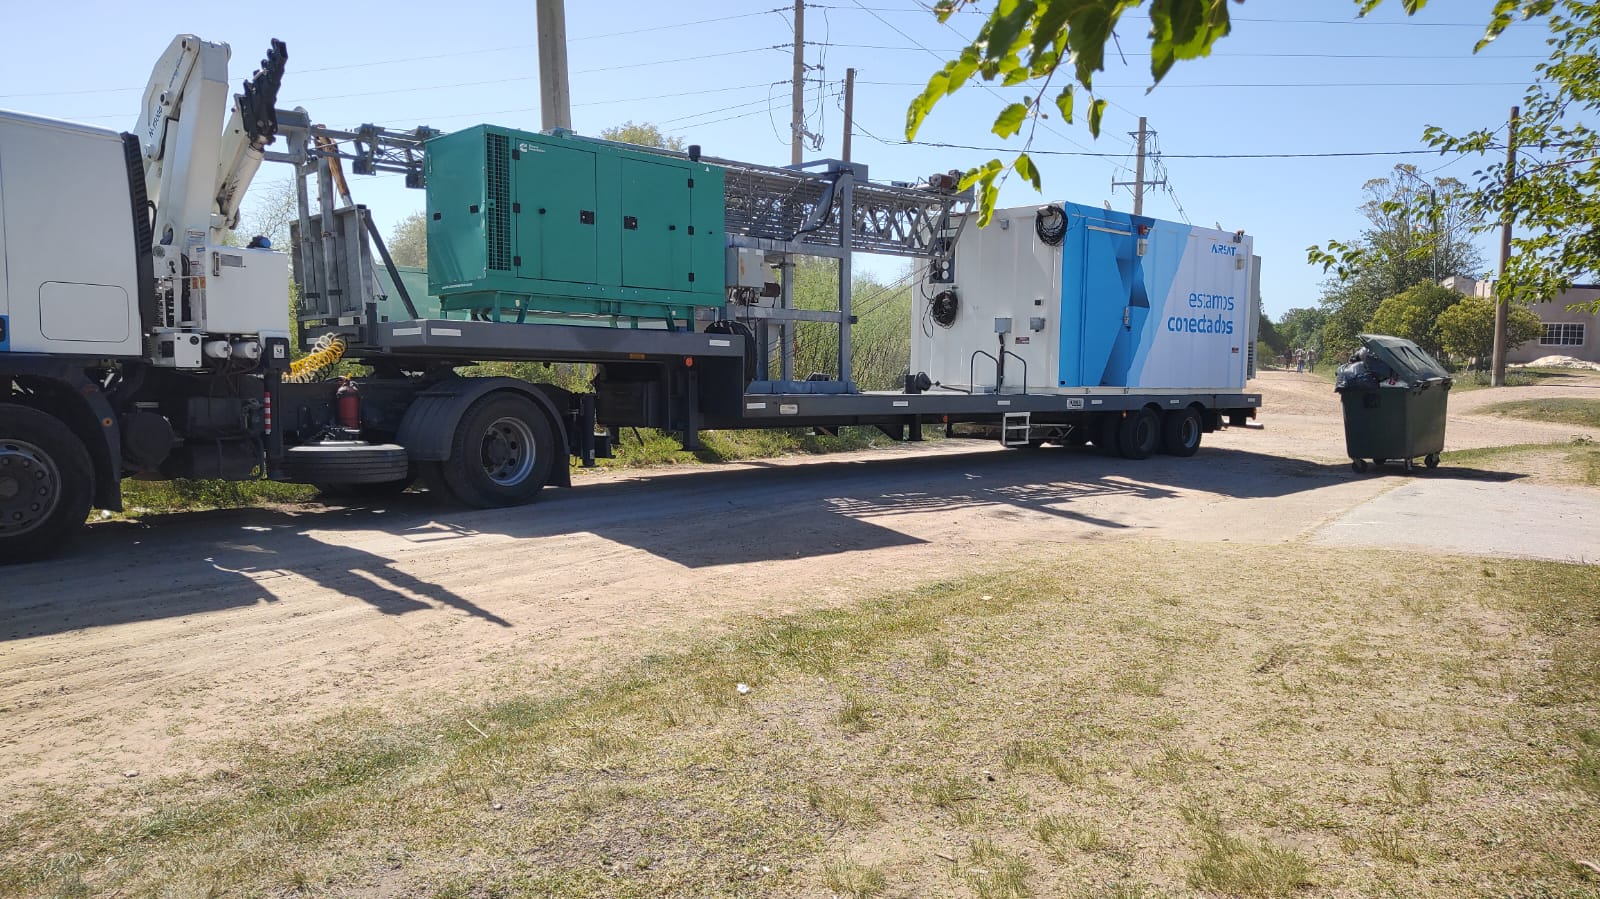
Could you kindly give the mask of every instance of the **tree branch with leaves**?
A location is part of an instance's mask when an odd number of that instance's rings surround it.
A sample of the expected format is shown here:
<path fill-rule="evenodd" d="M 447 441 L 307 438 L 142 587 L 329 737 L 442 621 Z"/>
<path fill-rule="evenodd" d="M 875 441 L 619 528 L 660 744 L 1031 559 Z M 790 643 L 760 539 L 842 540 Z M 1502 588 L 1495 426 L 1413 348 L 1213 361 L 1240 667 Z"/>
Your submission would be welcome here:
<path fill-rule="evenodd" d="M 1079 93 L 1087 95 L 1087 126 L 1092 136 L 1099 137 L 1107 103 L 1094 93 L 1094 76 L 1104 71 L 1107 44 L 1120 46 L 1116 30 L 1126 12 L 1147 6 L 1146 0 L 998 0 L 973 42 L 929 78 L 926 87 L 908 106 L 905 136 L 911 142 L 940 102 L 976 79 L 1006 87 L 1037 84 L 1028 100 L 1006 104 L 996 117 L 990 130 L 1002 139 L 1014 138 L 1031 118 L 1033 124 L 1017 155 L 1008 164 L 997 158 L 966 172 L 962 187 L 977 186 L 981 226 L 991 219 L 1003 178 L 1013 171 L 1041 191 L 1043 178 L 1029 153 L 1038 123 L 1055 115 L 1071 125 L 1080 106 Z M 1208 56 L 1215 44 L 1232 32 L 1228 0 L 1148 0 L 1151 91 L 1178 63 Z M 1498 0 L 1479 47 L 1494 39 L 1516 19 L 1535 15 L 1555 0 Z M 979 0 L 939 0 L 933 11 L 942 24 L 961 10 L 979 7 Z M 1360 17 L 1378 7 L 1384 0 L 1352 0 Z M 1427 0 L 1398 0 L 1408 15 L 1422 9 Z M 1071 80 L 1057 89 L 1054 82 L 1064 66 Z"/>

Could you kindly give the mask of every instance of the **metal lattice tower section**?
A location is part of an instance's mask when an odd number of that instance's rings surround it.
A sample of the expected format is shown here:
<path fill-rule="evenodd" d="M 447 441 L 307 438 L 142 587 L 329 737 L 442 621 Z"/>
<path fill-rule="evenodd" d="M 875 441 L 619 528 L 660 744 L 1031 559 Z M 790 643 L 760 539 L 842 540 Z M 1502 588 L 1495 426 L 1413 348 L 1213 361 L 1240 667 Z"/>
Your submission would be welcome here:
<path fill-rule="evenodd" d="M 942 255 L 953 242 L 952 228 L 958 231 L 972 205 L 971 192 L 944 191 L 921 187 L 880 185 L 856 180 L 849 164 L 829 162 L 827 170 L 819 172 L 760 166 L 708 157 L 707 161 L 726 169 L 725 229 L 734 243 L 804 253 L 806 248 L 841 248 L 838 220 L 844 203 L 850 203 L 849 249 L 853 251 L 921 258 Z M 850 179 L 849 191 L 841 190 L 841 179 Z"/>

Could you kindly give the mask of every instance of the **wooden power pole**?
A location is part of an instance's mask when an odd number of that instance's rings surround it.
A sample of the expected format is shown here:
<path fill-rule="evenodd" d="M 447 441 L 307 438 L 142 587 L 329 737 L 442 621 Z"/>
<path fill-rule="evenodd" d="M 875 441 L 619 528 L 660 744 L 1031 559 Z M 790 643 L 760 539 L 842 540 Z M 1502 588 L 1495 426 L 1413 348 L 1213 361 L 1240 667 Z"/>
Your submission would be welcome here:
<path fill-rule="evenodd" d="M 568 76 L 564 0 L 537 0 L 536 15 L 541 96 L 541 127 L 546 130 L 557 128 L 571 130 L 570 94 Z"/>
<path fill-rule="evenodd" d="M 805 4 L 804 0 L 795 0 L 794 11 L 794 29 L 792 79 L 791 144 L 791 165 L 798 165 L 802 164 L 802 146 L 805 128 L 804 105 L 805 64 L 804 59 L 804 14 Z"/>
<path fill-rule="evenodd" d="M 844 103 L 844 127 L 841 156 L 843 161 L 848 162 L 851 158 L 851 145 L 853 126 L 853 87 L 856 70 L 848 67 L 846 71 Z"/>
<path fill-rule="evenodd" d="M 1491 373 L 1491 386 L 1500 387 L 1505 386 L 1505 377 L 1509 304 L 1512 298 L 1507 273 L 1512 244 L 1513 209 L 1510 194 L 1516 175 L 1517 136 L 1520 108 L 1514 105 L 1510 111 L 1508 134 L 1507 161 L 1504 184 L 1505 198 L 1502 219 L 1501 239 L 1498 281 L 1495 286 L 1495 310 Z"/>
<path fill-rule="evenodd" d="M 1144 190 L 1148 186 L 1160 186 L 1165 184 L 1165 180 L 1146 181 L 1147 146 L 1152 133 L 1148 130 L 1146 116 L 1139 117 L 1138 131 L 1129 133 L 1136 138 L 1135 152 L 1136 156 L 1134 181 L 1128 182 L 1112 181 L 1113 188 L 1120 186 L 1128 186 L 1133 188 L 1134 202 L 1133 215 L 1143 215 Z"/>

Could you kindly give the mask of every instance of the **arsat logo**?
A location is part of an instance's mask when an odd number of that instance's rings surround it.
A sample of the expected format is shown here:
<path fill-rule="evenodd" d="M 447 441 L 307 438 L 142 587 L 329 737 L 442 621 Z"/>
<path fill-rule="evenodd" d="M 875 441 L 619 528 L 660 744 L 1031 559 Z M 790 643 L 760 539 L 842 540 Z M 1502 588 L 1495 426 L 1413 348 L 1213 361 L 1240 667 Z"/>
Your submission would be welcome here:
<path fill-rule="evenodd" d="M 1211 248 L 1211 252 L 1216 255 L 1237 256 L 1238 245 L 1228 244 L 1213 244 Z"/>

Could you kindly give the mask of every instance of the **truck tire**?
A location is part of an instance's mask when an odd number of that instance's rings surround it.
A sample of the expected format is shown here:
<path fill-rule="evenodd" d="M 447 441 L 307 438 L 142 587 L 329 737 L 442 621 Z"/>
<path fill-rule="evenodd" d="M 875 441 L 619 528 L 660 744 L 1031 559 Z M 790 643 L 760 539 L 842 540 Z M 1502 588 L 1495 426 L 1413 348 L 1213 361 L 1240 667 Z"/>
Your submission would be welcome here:
<path fill-rule="evenodd" d="M 288 481 L 317 485 L 365 486 L 391 483 L 409 477 L 409 460 L 407 451 L 403 447 L 392 444 L 370 444 L 354 441 L 332 441 L 293 447 L 285 452 L 283 470 Z"/>
<path fill-rule="evenodd" d="M 1194 456 L 1200 446 L 1204 429 L 1202 419 L 1198 410 L 1190 407 L 1176 410 L 1165 413 L 1162 420 L 1161 439 L 1161 452 L 1180 457 Z"/>
<path fill-rule="evenodd" d="M 77 436 L 64 423 L 39 410 L 12 404 L 0 404 L 0 565 L 46 557 L 56 551 L 66 537 L 85 523 L 91 504 L 95 479 L 89 453 Z"/>
<path fill-rule="evenodd" d="M 1161 434 L 1161 422 L 1156 413 L 1148 408 L 1141 408 L 1130 412 L 1123 417 L 1118 434 L 1118 447 L 1123 458 L 1136 460 L 1145 459 L 1155 452 L 1160 444 Z"/>
<path fill-rule="evenodd" d="M 543 411 L 524 395 L 501 391 L 484 396 L 473 404 L 460 419 L 452 443 L 450 457 L 441 464 L 444 481 L 455 498 L 469 505 L 482 508 L 506 507 L 531 501 L 548 481 L 557 453 L 552 428 Z"/>

